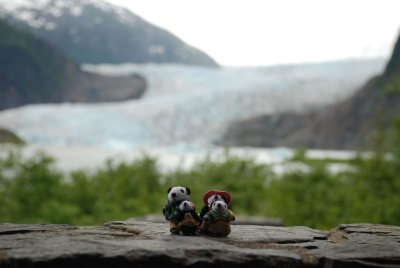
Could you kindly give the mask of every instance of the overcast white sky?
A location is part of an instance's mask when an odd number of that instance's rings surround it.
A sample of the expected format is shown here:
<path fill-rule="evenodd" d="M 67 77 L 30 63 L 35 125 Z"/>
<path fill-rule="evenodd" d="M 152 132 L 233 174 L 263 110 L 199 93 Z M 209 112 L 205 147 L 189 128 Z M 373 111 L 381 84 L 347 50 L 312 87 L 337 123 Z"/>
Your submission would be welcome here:
<path fill-rule="evenodd" d="M 400 29 L 400 0 L 217 0 L 108 0 L 109 2 L 129 8 L 134 13 L 150 22 L 168 30 L 176 35 L 186 42 L 206 52 L 219 63 L 226 66 L 265 65 L 319 61 L 358 57 L 389 56 Z"/>

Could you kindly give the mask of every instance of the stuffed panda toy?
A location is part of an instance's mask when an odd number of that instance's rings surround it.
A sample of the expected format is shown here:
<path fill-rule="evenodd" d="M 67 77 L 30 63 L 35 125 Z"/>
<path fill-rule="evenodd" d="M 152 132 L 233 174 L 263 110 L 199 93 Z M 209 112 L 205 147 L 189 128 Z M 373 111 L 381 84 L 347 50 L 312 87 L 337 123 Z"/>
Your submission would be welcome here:
<path fill-rule="evenodd" d="M 165 206 L 162 211 L 164 216 L 166 220 L 170 222 L 170 232 L 173 234 L 179 234 L 180 232 L 178 224 L 178 218 L 182 214 L 179 208 L 180 204 L 184 201 L 188 201 L 191 191 L 189 188 L 181 186 L 176 186 L 174 187 L 170 187 L 167 191 L 167 200 Z"/>
<path fill-rule="evenodd" d="M 206 213 L 203 219 L 200 229 L 205 233 L 215 236 L 227 236 L 231 231 L 230 225 L 230 221 L 234 221 L 235 217 L 233 213 L 228 209 L 228 205 L 223 201 L 218 200 L 213 203 L 210 211 Z"/>
<path fill-rule="evenodd" d="M 204 205 L 200 213 L 200 216 L 201 222 L 206 213 L 210 211 L 212 204 L 217 201 L 224 201 L 228 206 L 231 202 L 231 197 L 229 193 L 224 191 L 212 190 L 208 190 L 203 196 L 203 203 Z"/>
<path fill-rule="evenodd" d="M 195 206 L 193 202 L 189 201 L 182 201 L 179 206 L 180 213 L 178 217 L 177 218 L 179 230 L 181 231 L 183 235 L 194 235 L 199 225 L 200 221 L 200 219 L 198 215 L 195 210 Z"/>

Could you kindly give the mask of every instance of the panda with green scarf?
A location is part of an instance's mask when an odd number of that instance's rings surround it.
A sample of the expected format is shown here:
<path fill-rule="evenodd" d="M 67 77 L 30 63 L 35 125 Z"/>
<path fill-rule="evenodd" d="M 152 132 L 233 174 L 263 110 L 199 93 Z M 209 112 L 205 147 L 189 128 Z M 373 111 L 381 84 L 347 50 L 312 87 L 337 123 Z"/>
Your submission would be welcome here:
<path fill-rule="evenodd" d="M 203 197 L 203 202 L 205 205 L 200 216 L 202 222 L 199 228 L 199 232 L 205 234 L 215 236 L 227 236 L 231 231 L 230 225 L 230 221 L 234 221 L 235 217 L 232 211 L 227 207 L 231 202 L 231 197 L 229 193 L 224 191 L 210 190 Z"/>

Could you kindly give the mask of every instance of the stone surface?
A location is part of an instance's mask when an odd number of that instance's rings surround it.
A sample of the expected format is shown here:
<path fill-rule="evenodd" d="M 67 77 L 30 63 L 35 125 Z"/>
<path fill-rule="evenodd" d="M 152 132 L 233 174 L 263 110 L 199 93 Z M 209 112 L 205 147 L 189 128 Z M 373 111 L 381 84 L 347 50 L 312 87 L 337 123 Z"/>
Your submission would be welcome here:
<path fill-rule="evenodd" d="M 65 225 L 34 225 L 0 224 L 0 267 L 168 267 L 332 267 L 400 267 L 400 227 L 368 224 L 354 224 L 342 225 L 330 231 L 323 231 L 302 227 L 289 227 L 242 225 L 232 225 L 232 233 L 226 238 L 217 238 L 197 235 L 191 236 L 171 235 L 168 230 L 168 223 L 162 223 L 131 221 L 117 221 L 107 223 L 103 226 L 85 227 L 76 227 Z"/>
<path fill-rule="evenodd" d="M 231 222 L 232 225 L 252 225 L 273 226 L 283 226 L 283 220 L 279 218 L 266 217 L 258 216 L 243 216 L 239 215 L 238 217 L 237 215 L 235 221 Z M 143 216 L 135 217 L 128 220 L 142 221 L 158 223 L 165 223 L 165 219 L 164 216 L 157 214 L 151 214 Z"/>

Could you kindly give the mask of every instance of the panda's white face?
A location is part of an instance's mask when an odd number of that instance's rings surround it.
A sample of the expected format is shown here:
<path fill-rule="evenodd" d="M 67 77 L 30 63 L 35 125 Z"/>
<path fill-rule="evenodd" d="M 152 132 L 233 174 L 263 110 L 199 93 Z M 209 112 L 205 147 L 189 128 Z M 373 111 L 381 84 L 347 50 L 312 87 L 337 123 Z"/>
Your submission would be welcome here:
<path fill-rule="evenodd" d="M 168 191 L 168 200 L 171 204 L 178 201 L 187 200 L 189 199 L 190 191 L 190 189 L 185 187 L 179 186 L 175 186 L 177 187 L 171 187 Z"/>
<path fill-rule="evenodd" d="M 221 195 L 211 195 L 207 200 L 208 206 L 210 207 L 214 202 L 219 201 L 224 201 L 224 200 Z"/>
<path fill-rule="evenodd" d="M 228 208 L 226 203 L 223 201 L 217 201 L 213 203 L 211 208 L 213 212 L 214 211 L 219 212 L 223 212 L 227 211 Z"/>
<path fill-rule="evenodd" d="M 195 210 L 195 206 L 193 202 L 189 201 L 184 201 L 179 205 L 179 209 L 184 212 L 188 212 L 193 211 Z"/>

